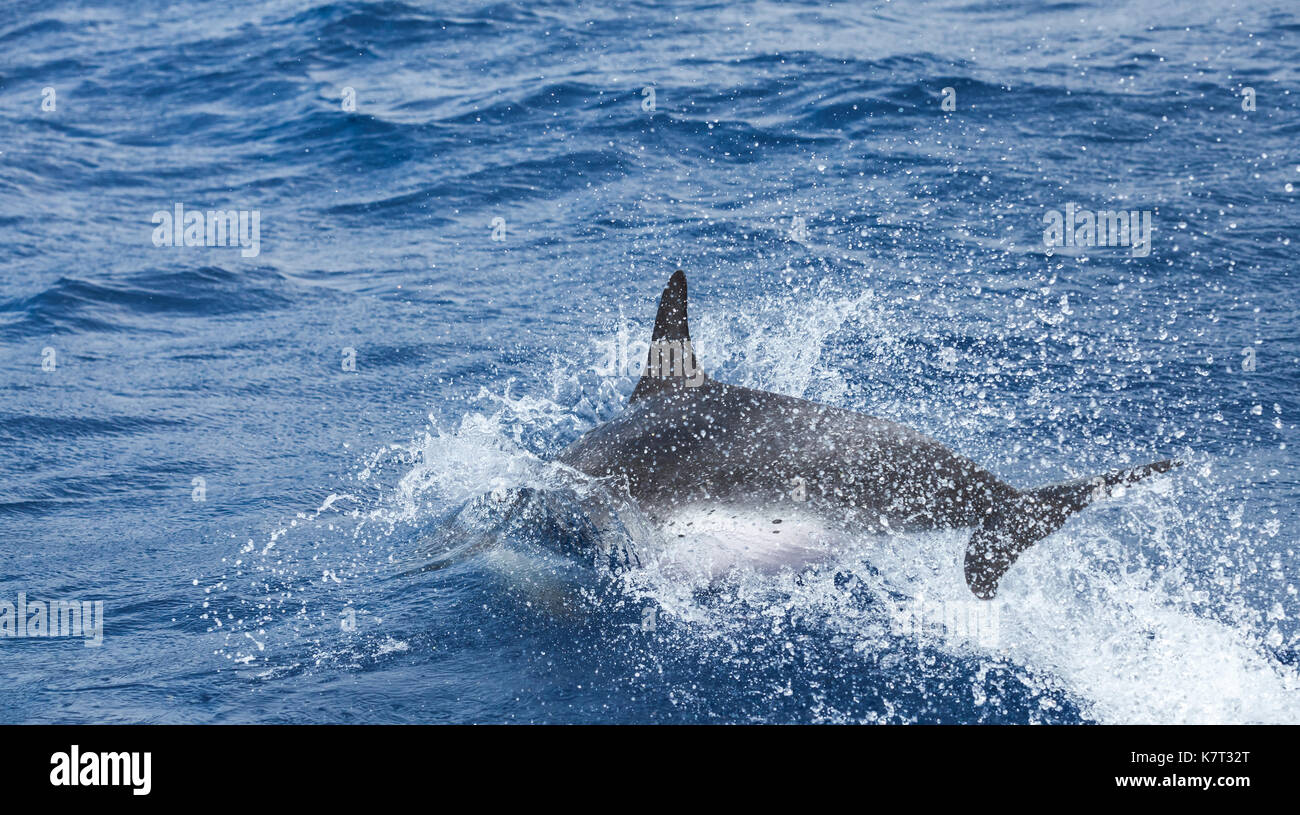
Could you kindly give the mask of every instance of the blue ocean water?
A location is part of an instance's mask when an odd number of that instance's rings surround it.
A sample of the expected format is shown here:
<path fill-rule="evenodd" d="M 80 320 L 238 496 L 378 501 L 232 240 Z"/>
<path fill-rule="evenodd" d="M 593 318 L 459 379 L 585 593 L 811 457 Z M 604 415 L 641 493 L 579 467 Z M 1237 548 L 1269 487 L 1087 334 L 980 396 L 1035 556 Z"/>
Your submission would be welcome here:
<path fill-rule="evenodd" d="M 1013 2 L 502 4 L 237 0 L 223 4 L 3 3 L 0 14 L 0 598 L 103 600 L 103 645 L 67 638 L 4 638 L 4 722 L 1290 722 L 1300 719 L 1297 428 L 1300 345 L 1295 273 L 1300 172 L 1300 10 L 1293 3 Z M 743 570 L 711 583 L 650 566 L 610 577 L 548 548 L 549 526 L 515 528 L 438 570 L 420 571 L 431 541 L 473 521 L 458 509 L 483 492 L 545 483 L 549 457 L 624 406 L 635 380 L 620 351 L 647 339 L 657 295 L 675 267 L 687 271 L 701 362 L 717 378 L 890 417 L 931 435 L 1017 485 L 1038 485 L 1175 455 L 1183 469 L 1089 509 L 1024 556 L 1002 585 L 993 642 L 943 626 L 900 626 L 899 608 L 968 608 L 960 573 L 963 532 L 865 538 L 828 561 L 774 574 Z M 1151 248 L 1044 246 L 1044 214 L 1068 208 L 1150 212 Z M 258 213 L 257 247 L 156 245 L 155 213 L 187 209 Z"/>

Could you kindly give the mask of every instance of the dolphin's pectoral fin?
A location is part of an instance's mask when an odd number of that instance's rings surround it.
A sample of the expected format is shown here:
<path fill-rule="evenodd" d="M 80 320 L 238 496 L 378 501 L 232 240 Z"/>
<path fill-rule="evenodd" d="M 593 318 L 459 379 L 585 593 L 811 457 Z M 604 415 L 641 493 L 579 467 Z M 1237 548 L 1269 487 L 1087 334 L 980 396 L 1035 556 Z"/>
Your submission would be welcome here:
<path fill-rule="evenodd" d="M 1169 471 L 1182 463 L 1169 459 L 1138 467 L 1116 471 L 1091 479 L 1084 479 L 1020 492 L 996 509 L 972 535 L 966 550 L 964 569 L 967 583 L 973 593 L 982 599 L 991 599 L 997 594 L 998 582 L 1023 551 L 1059 528 L 1068 518 L 1096 499 L 1108 496 L 1114 487 L 1135 483 L 1150 475 Z"/>
<path fill-rule="evenodd" d="M 705 382 L 706 377 L 698 365 L 690 338 L 687 311 L 687 283 L 685 274 L 678 269 L 671 277 L 661 295 L 645 368 L 629 400 L 633 402 L 670 388 L 697 387 Z"/>

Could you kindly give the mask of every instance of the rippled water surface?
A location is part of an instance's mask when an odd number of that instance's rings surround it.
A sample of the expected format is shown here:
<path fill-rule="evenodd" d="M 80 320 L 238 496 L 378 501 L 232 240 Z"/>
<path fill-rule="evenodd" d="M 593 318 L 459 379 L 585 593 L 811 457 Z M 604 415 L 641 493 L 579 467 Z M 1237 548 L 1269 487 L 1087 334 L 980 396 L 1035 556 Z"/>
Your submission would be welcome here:
<path fill-rule="evenodd" d="M 0 22 L 0 600 L 70 598 L 104 601 L 105 639 L 4 639 L 6 722 L 1293 722 L 1300 718 L 1297 428 L 1300 347 L 1295 272 L 1300 174 L 1300 10 L 1292 3 L 893 2 L 884 4 L 239 2 L 214 4 L 4 3 Z M 1187 466 L 1090 509 L 1023 556 L 991 605 L 997 636 L 899 621 L 900 609 L 968 609 L 960 563 L 968 532 L 865 537 L 806 570 L 738 570 L 715 582 L 657 565 L 607 573 L 566 554 L 548 511 L 498 521 L 472 511 L 483 493 L 563 495 L 551 456 L 626 405 L 635 369 L 608 370 L 604 357 L 647 339 L 656 297 L 675 267 L 690 275 L 693 337 L 713 377 L 895 418 L 1026 487 L 1174 455 Z M 1043 246 L 1044 212 L 1078 208 L 1150 211 L 1151 250 Z M 258 212 L 258 249 L 155 246 L 153 215 L 175 208 Z M 429 552 L 450 539 L 463 548 L 432 570 Z"/>

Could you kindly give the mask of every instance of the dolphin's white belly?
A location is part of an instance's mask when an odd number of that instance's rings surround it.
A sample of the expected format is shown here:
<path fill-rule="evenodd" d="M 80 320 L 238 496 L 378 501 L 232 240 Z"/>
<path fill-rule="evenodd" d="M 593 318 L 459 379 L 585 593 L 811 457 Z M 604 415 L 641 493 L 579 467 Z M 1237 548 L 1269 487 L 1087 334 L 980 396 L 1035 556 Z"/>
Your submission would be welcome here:
<path fill-rule="evenodd" d="M 828 559 L 849 543 L 849 534 L 826 523 L 816 516 L 806 513 L 725 504 L 709 506 L 693 506 L 676 510 L 660 519 L 661 540 L 654 556 L 661 566 L 693 575 L 717 578 L 737 569 L 771 573 L 789 569 L 798 570 L 808 565 Z"/>

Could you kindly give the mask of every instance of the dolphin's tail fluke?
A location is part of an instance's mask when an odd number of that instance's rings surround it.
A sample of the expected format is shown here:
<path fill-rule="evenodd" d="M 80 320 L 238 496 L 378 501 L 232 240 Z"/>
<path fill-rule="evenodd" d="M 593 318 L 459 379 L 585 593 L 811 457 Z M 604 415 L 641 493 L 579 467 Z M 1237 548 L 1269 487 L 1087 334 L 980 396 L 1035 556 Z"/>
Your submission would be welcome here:
<path fill-rule="evenodd" d="M 1114 488 L 1134 483 L 1150 475 L 1169 471 L 1182 462 L 1167 459 L 1138 467 L 1115 471 L 1099 477 L 1084 479 L 1018 492 L 1015 497 L 1001 505 L 972 535 L 965 554 L 965 578 L 972 592 L 982 599 L 990 599 L 996 595 L 998 582 L 1022 552 L 1060 527 L 1069 516 L 1081 510 L 1094 500 L 1108 496 Z"/>

